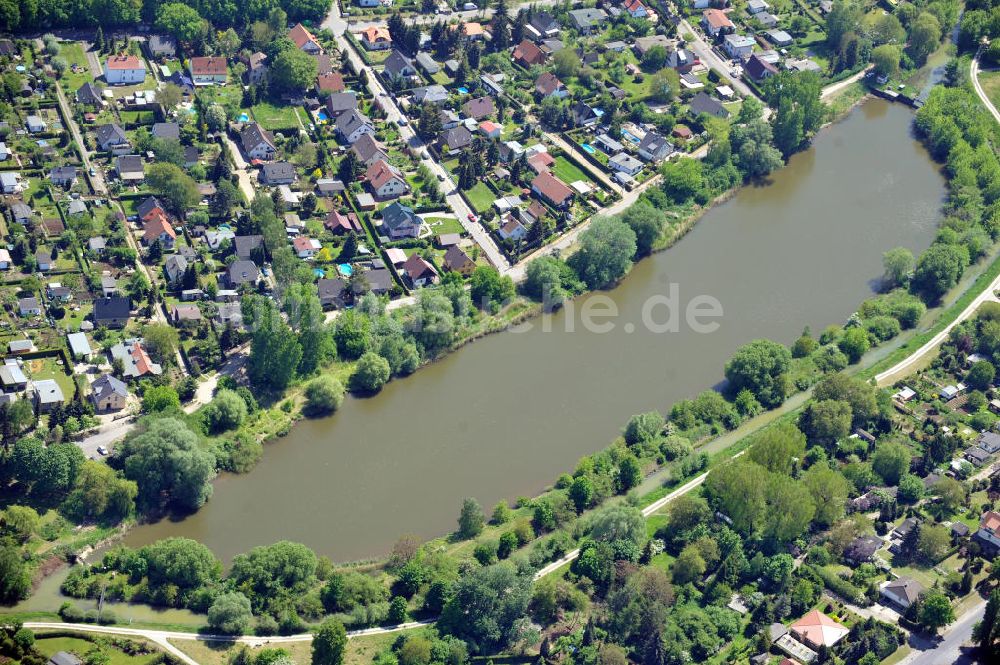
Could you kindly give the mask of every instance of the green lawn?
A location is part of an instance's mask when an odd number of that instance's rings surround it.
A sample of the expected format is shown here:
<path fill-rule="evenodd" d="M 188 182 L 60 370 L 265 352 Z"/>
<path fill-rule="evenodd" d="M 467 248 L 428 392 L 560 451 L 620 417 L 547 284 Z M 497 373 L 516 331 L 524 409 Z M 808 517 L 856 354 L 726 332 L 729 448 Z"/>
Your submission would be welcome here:
<path fill-rule="evenodd" d="M 1000 107 L 1000 69 L 993 71 L 981 71 L 978 76 L 980 84 L 994 106 Z"/>
<path fill-rule="evenodd" d="M 555 159 L 555 163 L 552 170 L 553 174 L 565 183 L 570 184 L 576 181 L 581 180 L 588 183 L 592 182 L 591 178 L 582 170 L 563 156 L 560 156 Z"/>
<path fill-rule="evenodd" d="M 67 401 L 71 400 L 75 392 L 75 386 L 71 377 L 66 374 L 55 358 L 48 357 L 26 361 L 26 365 L 29 369 L 32 380 L 54 379 L 58 384 L 63 392 L 63 396 Z"/>
<path fill-rule="evenodd" d="M 89 651 L 95 647 L 94 643 L 84 639 L 69 637 L 61 637 L 45 638 L 44 635 L 39 635 L 35 644 L 36 648 L 46 656 L 50 657 L 56 653 L 62 651 L 74 653 L 82 659 Z M 138 656 L 130 656 L 117 649 L 108 647 L 103 650 L 109 657 L 108 665 L 145 665 L 157 658 L 159 654 L 155 653 Z"/>
<path fill-rule="evenodd" d="M 297 118 L 295 107 L 289 106 L 276 106 L 266 102 L 262 102 L 252 107 L 251 111 L 255 120 L 268 130 L 294 129 L 298 129 L 299 125 Z"/>
<path fill-rule="evenodd" d="M 464 228 L 459 220 L 453 217 L 427 216 L 422 217 L 431 229 L 434 235 L 438 235 L 450 233 L 455 233 L 460 234 L 464 233 Z"/>
<path fill-rule="evenodd" d="M 60 55 L 70 66 L 77 65 L 81 70 L 73 73 L 72 69 L 67 69 L 62 78 L 61 82 L 67 95 L 71 98 L 77 89 L 85 83 L 93 81 L 86 55 L 81 44 L 74 42 L 63 42 L 60 48 Z"/>
<path fill-rule="evenodd" d="M 480 214 L 489 209 L 493 202 L 497 197 L 483 182 L 479 182 L 472 188 L 465 191 L 466 195 L 473 206 L 476 210 Z"/>

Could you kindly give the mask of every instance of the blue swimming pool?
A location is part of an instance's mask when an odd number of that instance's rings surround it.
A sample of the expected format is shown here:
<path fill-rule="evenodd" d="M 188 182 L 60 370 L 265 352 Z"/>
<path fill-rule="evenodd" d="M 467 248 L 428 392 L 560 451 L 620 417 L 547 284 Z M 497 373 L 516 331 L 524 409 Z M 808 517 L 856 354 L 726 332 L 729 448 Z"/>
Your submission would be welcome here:
<path fill-rule="evenodd" d="M 315 276 L 319 278 L 325 278 L 325 270 L 321 268 L 314 268 L 313 273 L 314 271 L 314 276 Z"/>
<path fill-rule="evenodd" d="M 248 114 L 244 112 L 239 115 L 238 120 L 241 122 L 249 122 L 250 118 Z"/>
<path fill-rule="evenodd" d="M 321 110 L 317 112 L 317 119 L 324 122 L 328 120 L 328 116 L 325 112 Z"/>
<path fill-rule="evenodd" d="M 633 143 L 637 144 L 641 143 L 640 139 L 629 132 L 623 129 L 621 133 L 623 137 Z"/>
<path fill-rule="evenodd" d="M 468 94 L 469 90 L 465 87 L 459 87 L 458 86 L 457 91 L 462 94 Z"/>
<path fill-rule="evenodd" d="M 594 147 L 589 144 L 585 143 L 581 144 L 581 145 L 584 150 L 590 154 L 596 154 L 596 151 Z"/>
<path fill-rule="evenodd" d="M 338 264 L 338 270 L 343 276 L 350 277 L 353 273 L 353 267 L 349 264 Z"/>

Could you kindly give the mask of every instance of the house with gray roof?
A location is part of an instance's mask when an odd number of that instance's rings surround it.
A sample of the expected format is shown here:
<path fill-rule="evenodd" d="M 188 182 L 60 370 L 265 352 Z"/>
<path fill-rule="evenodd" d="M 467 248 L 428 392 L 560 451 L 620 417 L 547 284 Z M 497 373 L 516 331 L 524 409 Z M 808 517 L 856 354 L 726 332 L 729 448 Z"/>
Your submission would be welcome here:
<path fill-rule="evenodd" d="M 382 230 L 392 241 L 404 238 L 417 238 L 423 221 L 411 208 L 403 205 L 396 201 L 382 210 Z"/>
<path fill-rule="evenodd" d="M 58 404 L 63 404 L 65 400 L 62 390 L 57 382 L 53 379 L 45 379 L 43 380 L 34 381 L 33 386 L 36 407 L 40 413 L 46 413 L 50 411 Z"/>
<path fill-rule="evenodd" d="M 375 135 L 375 130 L 373 124 L 369 118 L 356 109 L 354 109 L 340 115 L 337 119 L 335 126 L 337 133 L 343 141 L 349 144 L 353 144 L 360 139 L 362 135 L 366 134 Z"/>
<path fill-rule="evenodd" d="M 654 163 L 659 162 L 668 157 L 673 151 L 673 145 L 664 137 L 655 131 L 649 130 L 644 136 L 639 145 L 638 150 L 640 157 Z"/>
<path fill-rule="evenodd" d="M 67 340 L 71 354 L 75 360 L 89 361 L 93 355 L 93 351 L 84 332 L 67 333 Z"/>
<path fill-rule="evenodd" d="M 459 125 L 443 133 L 440 139 L 440 148 L 442 152 L 450 154 L 456 152 L 472 143 L 472 133 L 463 125 Z"/>
<path fill-rule="evenodd" d="M 265 164 L 263 166 L 260 173 L 260 179 L 261 183 L 269 185 L 288 185 L 294 183 L 297 177 L 295 168 L 290 162 L 281 161 Z"/>
<path fill-rule="evenodd" d="M 114 155 L 124 154 L 131 151 L 132 147 L 128 137 L 124 130 L 118 125 L 113 123 L 98 126 L 95 131 L 96 145 L 103 151 L 111 152 Z"/>
<path fill-rule="evenodd" d="M 91 82 L 86 82 L 76 91 L 76 102 L 82 105 L 94 107 L 98 107 L 104 104 L 100 90 Z"/>
<path fill-rule="evenodd" d="M 91 398 L 97 411 L 102 412 L 118 411 L 125 407 L 129 392 L 127 386 L 124 382 L 110 374 L 103 374 L 91 384 Z"/>
<path fill-rule="evenodd" d="M 391 81 L 404 82 L 417 75 L 417 73 L 412 60 L 395 48 L 384 62 L 383 69 L 383 75 Z"/>
<path fill-rule="evenodd" d="M 417 53 L 415 60 L 418 65 L 430 76 L 432 76 L 441 70 L 438 64 L 429 53 L 422 51 Z"/>
<path fill-rule="evenodd" d="M 231 288 L 235 289 L 244 284 L 254 285 L 260 277 L 259 269 L 254 262 L 246 260 L 237 260 L 228 267 L 225 272 L 225 281 Z"/>
<path fill-rule="evenodd" d="M 583 8 L 569 11 L 570 24 L 582 34 L 589 34 L 596 27 L 608 20 L 608 13 L 602 9 L 594 8 Z"/>
<path fill-rule="evenodd" d="M 438 84 L 415 88 L 412 92 L 412 97 L 414 102 L 421 105 L 426 103 L 437 104 L 441 104 L 447 102 L 449 97 L 447 90 L 442 86 Z"/>
<path fill-rule="evenodd" d="M 265 160 L 269 160 L 273 158 L 276 152 L 276 145 L 273 137 L 270 132 L 266 130 L 257 123 L 250 123 L 241 131 L 240 136 L 241 145 L 245 153 L 252 159 Z"/>
<path fill-rule="evenodd" d="M 167 258 L 164 265 L 164 272 L 170 285 L 175 285 L 181 281 L 184 276 L 189 264 L 186 258 L 178 253 Z"/>
<path fill-rule="evenodd" d="M 338 92 L 329 94 L 326 105 L 326 110 L 328 117 L 332 120 L 337 118 L 342 114 L 357 108 L 357 96 L 352 92 Z"/>

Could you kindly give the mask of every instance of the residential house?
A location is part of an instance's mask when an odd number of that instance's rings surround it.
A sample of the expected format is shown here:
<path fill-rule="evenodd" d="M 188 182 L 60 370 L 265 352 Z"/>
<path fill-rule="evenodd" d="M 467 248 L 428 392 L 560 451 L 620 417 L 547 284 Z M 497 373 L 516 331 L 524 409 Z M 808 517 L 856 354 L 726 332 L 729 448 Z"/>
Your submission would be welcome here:
<path fill-rule="evenodd" d="M 167 216 L 166 209 L 155 196 L 150 196 L 145 199 L 136 207 L 136 217 L 143 222 L 148 221 L 160 216 Z"/>
<path fill-rule="evenodd" d="M 344 214 L 336 210 L 332 210 L 327 216 L 324 222 L 324 226 L 332 233 L 336 235 L 351 233 L 362 233 L 363 229 L 356 215 L 353 213 Z"/>
<path fill-rule="evenodd" d="M 393 288 L 394 284 L 391 272 L 385 268 L 377 268 L 363 273 L 363 277 L 368 286 L 367 290 L 378 295 L 388 294 Z"/>
<path fill-rule="evenodd" d="M 356 109 L 351 111 L 344 113 L 338 117 L 335 126 L 338 134 L 344 142 L 351 144 L 355 143 L 360 137 L 366 134 L 374 135 L 375 131 L 374 127 L 370 120 Z"/>
<path fill-rule="evenodd" d="M 196 146 L 186 146 L 184 149 L 184 166 L 189 169 L 196 165 L 200 160 L 200 155 Z M 209 183 L 210 186 L 214 186 Z"/>
<path fill-rule="evenodd" d="M 602 133 L 597 136 L 592 143 L 593 146 L 600 149 L 607 154 L 610 155 L 616 154 L 624 150 L 624 145 L 619 141 L 606 133 Z"/>
<path fill-rule="evenodd" d="M 16 194 L 21 192 L 23 188 L 20 175 L 18 172 L 5 171 L 0 174 L 0 188 L 4 194 Z"/>
<path fill-rule="evenodd" d="M 767 10 L 769 6 L 765 0 L 748 0 L 746 7 L 747 11 L 751 14 L 758 14 Z"/>
<path fill-rule="evenodd" d="M 732 59 L 743 60 L 750 56 L 756 43 L 754 39 L 746 35 L 728 34 L 724 36 L 722 46 L 724 50 Z"/>
<path fill-rule="evenodd" d="M 315 192 L 317 196 L 331 198 L 340 194 L 345 190 L 345 185 L 341 180 L 332 178 L 321 178 L 316 180 Z"/>
<path fill-rule="evenodd" d="M 264 184 L 273 186 L 284 185 L 289 185 L 295 182 L 297 178 L 295 167 L 291 163 L 283 161 L 266 163 L 262 166 L 259 178 L 260 182 Z"/>
<path fill-rule="evenodd" d="M 48 175 L 49 179 L 55 187 L 70 188 L 77 183 L 77 168 L 73 166 L 59 166 L 51 169 Z"/>
<path fill-rule="evenodd" d="M 257 261 L 263 258 L 264 250 L 263 236 L 259 234 L 245 235 L 233 237 L 233 247 L 234 253 L 238 259 Z"/>
<path fill-rule="evenodd" d="M 695 64 L 699 62 L 697 58 L 689 51 L 680 47 L 669 49 L 666 62 L 666 66 L 676 70 L 681 74 L 686 74 L 691 72 Z"/>
<path fill-rule="evenodd" d="M 117 296 L 119 293 L 117 281 L 111 274 L 102 274 L 100 279 L 101 283 L 101 289 L 102 297 L 107 298 Z"/>
<path fill-rule="evenodd" d="M 55 261 L 53 260 L 51 248 L 41 247 L 35 251 L 35 258 L 37 269 L 43 272 L 47 272 L 53 269 Z"/>
<path fill-rule="evenodd" d="M 326 104 L 326 111 L 329 119 L 334 120 L 338 118 L 345 113 L 357 109 L 357 98 L 354 93 L 344 92 L 332 93 L 328 96 Z"/>
<path fill-rule="evenodd" d="M 97 147 L 114 155 L 119 155 L 127 153 L 131 151 L 132 147 L 127 135 L 123 129 L 117 124 L 112 123 L 103 125 L 97 127 L 95 131 Z"/>
<path fill-rule="evenodd" d="M 42 307 L 38 298 L 33 296 L 29 297 L 19 298 L 18 305 L 19 312 L 21 317 L 40 316 L 42 313 Z"/>
<path fill-rule="evenodd" d="M 560 81 L 556 75 L 551 72 L 546 71 L 541 74 L 535 82 L 535 91 L 543 98 L 554 96 L 558 98 L 563 98 L 568 96 L 569 92 L 565 85 Z"/>
<path fill-rule="evenodd" d="M 970 447 L 964 451 L 963 456 L 967 461 L 977 467 L 982 467 L 989 459 L 991 455 L 981 448 L 977 447 Z"/>
<path fill-rule="evenodd" d="M 499 139 L 502 133 L 503 126 L 491 121 L 482 121 L 479 126 L 479 130 L 487 137 L 493 139 Z"/>
<path fill-rule="evenodd" d="M 324 278 L 320 278 L 316 284 L 317 292 L 321 305 L 325 309 L 332 309 L 330 308 L 343 309 L 350 303 L 350 293 L 347 282 L 341 278 L 330 279 Z"/>
<path fill-rule="evenodd" d="M 141 157 L 137 155 L 121 155 L 117 157 L 116 166 L 116 171 L 119 179 L 127 183 L 136 183 L 144 180 L 144 169 Z"/>
<path fill-rule="evenodd" d="M 412 208 L 403 205 L 396 201 L 382 210 L 382 233 L 386 235 L 392 240 L 397 240 L 405 238 L 418 238 L 423 221 L 421 217 L 415 213 Z"/>
<path fill-rule="evenodd" d="M 131 307 L 131 303 L 129 297 L 119 296 L 112 296 L 93 300 L 93 318 L 95 326 L 119 329 L 124 327 L 129 322 Z"/>
<path fill-rule="evenodd" d="M 145 44 L 147 53 L 151 59 L 172 58 L 176 56 L 177 49 L 176 42 L 172 36 L 156 34 L 148 37 Z"/>
<path fill-rule="evenodd" d="M 402 266 L 401 272 L 408 278 L 414 287 L 423 287 L 435 283 L 438 278 L 437 269 L 417 253 L 413 253 Z"/>
<path fill-rule="evenodd" d="M 243 150 L 251 159 L 260 160 L 268 160 L 273 159 L 276 153 L 276 145 L 273 137 L 270 132 L 261 127 L 258 123 L 254 122 L 249 124 L 241 131 L 240 138 Z"/>
<path fill-rule="evenodd" d="M 631 176 L 635 175 L 643 168 L 643 163 L 635 157 L 625 152 L 621 152 L 613 156 L 608 162 L 608 166 L 614 171 L 621 172 Z"/>
<path fill-rule="evenodd" d="M 103 99 L 100 91 L 92 82 L 86 82 L 78 89 L 75 96 L 76 102 L 82 105 L 90 107 L 99 107 L 103 105 Z"/>
<path fill-rule="evenodd" d="M 20 391 L 25 389 L 28 381 L 23 371 L 13 358 L 0 365 L 0 378 L 4 391 Z"/>
<path fill-rule="evenodd" d="M 225 85 L 228 78 L 228 66 L 226 57 L 216 56 L 190 58 L 189 65 L 192 80 L 195 86 L 216 85 Z"/>
<path fill-rule="evenodd" d="M 975 535 L 978 539 L 996 549 L 1000 549 L 1000 513 L 992 510 L 984 512 L 981 517 L 979 529 Z"/>
<path fill-rule="evenodd" d="M 113 360 L 121 361 L 123 368 L 123 375 L 128 379 L 136 379 L 148 376 L 157 376 L 162 374 L 162 367 L 158 364 L 154 363 L 143 346 L 142 340 L 133 338 L 119 343 L 112 347 L 110 351 Z"/>
<path fill-rule="evenodd" d="M 447 250 L 443 258 L 443 266 L 446 270 L 464 275 L 469 275 L 476 268 L 475 264 L 462 248 L 457 245 L 452 245 Z"/>
<path fill-rule="evenodd" d="M 696 116 L 705 113 L 714 117 L 725 119 L 729 117 L 729 111 L 718 101 L 714 99 L 704 92 L 698 92 L 691 100 L 689 104 L 692 114 Z"/>
<path fill-rule="evenodd" d="M 31 353 L 37 350 L 32 340 L 28 339 L 20 339 L 18 340 L 13 340 L 8 343 L 8 352 L 12 355 L 21 355 L 27 353 Z"/>
<path fill-rule="evenodd" d="M 519 159 L 525 152 L 521 143 L 515 140 L 511 140 L 500 143 L 500 157 L 503 162 L 508 163 Z"/>
<path fill-rule="evenodd" d="M 744 71 L 753 81 L 760 82 L 778 74 L 777 68 L 772 64 L 766 61 L 754 54 L 752 54 L 744 65 Z"/>
<path fill-rule="evenodd" d="M 590 34 L 592 30 L 608 20 L 607 12 L 602 9 L 596 8 L 584 8 L 569 11 L 570 24 L 582 34 Z"/>
<path fill-rule="evenodd" d="M 485 96 L 477 98 L 471 99 L 464 103 L 462 107 L 463 113 L 467 116 L 479 121 L 492 116 L 495 112 L 495 108 L 493 98 L 489 96 Z"/>
<path fill-rule="evenodd" d="M 25 120 L 25 127 L 29 133 L 40 133 L 46 131 L 47 125 L 45 121 L 40 117 L 36 115 L 28 115 Z"/>
<path fill-rule="evenodd" d="M 288 33 L 288 38 L 301 50 L 309 54 L 317 54 L 322 52 L 322 48 L 317 39 L 313 36 L 311 32 L 298 22 Z"/>
<path fill-rule="evenodd" d="M 428 104 L 442 104 L 448 101 L 449 97 L 448 91 L 442 86 L 437 84 L 415 88 L 412 92 L 412 98 L 414 102 L 419 105 Z"/>
<path fill-rule="evenodd" d="M 71 301 L 73 297 L 73 291 L 68 287 L 64 286 L 59 282 L 51 282 L 46 287 L 46 295 L 50 301 L 63 303 Z"/>
<path fill-rule="evenodd" d="M 485 38 L 487 33 L 481 23 L 475 22 L 466 22 L 461 24 L 462 36 L 468 41 L 483 41 Z"/>
<path fill-rule="evenodd" d="M 176 232 L 166 217 L 162 215 L 157 215 L 145 223 L 143 229 L 143 242 L 147 247 L 158 241 L 163 249 L 173 249 L 176 242 Z"/>
<path fill-rule="evenodd" d="M 39 413 L 48 413 L 57 405 L 62 405 L 65 401 L 63 393 L 58 383 L 54 379 L 34 380 L 33 387 L 35 405 Z"/>
<path fill-rule="evenodd" d="M 727 34 L 735 31 L 735 26 L 725 13 L 718 9 L 712 8 L 704 11 L 701 21 L 702 26 L 710 37 L 717 37 L 721 34 Z"/>
<path fill-rule="evenodd" d="M 790 46 L 794 43 L 794 40 L 790 34 L 783 30 L 777 29 L 772 29 L 764 33 L 769 42 L 771 42 L 776 48 L 784 48 Z"/>
<path fill-rule="evenodd" d="M 648 18 L 651 13 L 646 7 L 641 0 L 624 0 L 622 5 L 632 18 Z"/>
<path fill-rule="evenodd" d="M 294 238 L 292 244 L 298 258 L 304 259 L 313 258 L 320 249 L 322 249 L 322 244 L 318 240 L 301 235 Z"/>
<path fill-rule="evenodd" d="M 823 647 L 832 647 L 849 633 L 849 629 L 818 610 L 812 610 L 790 625 L 790 631 L 794 637 L 812 649 L 817 650 Z"/>
<path fill-rule="evenodd" d="M 392 48 L 392 39 L 387 28 L 378 26 L 370 26 L 361 32 L 361 40 L 367 50 L 387 50 Z"/>
<path fill-rule="evenodd" d="M 876 552 L 882 547 L 883 543 L 882 539 L 874 535 L 866 535 L 854 539 L 844 550 L 844 559 L 856 566 L 867 562 L 871 562 Z"/>
<path fill-rule="evenodd" d="M 93 355 L 93 351 L 85 333 L 83 332 L 76 332 L 67 334 L 67 340 L 71 355 L 76 360 L 81 361 L 90 361 Z"/>
<path fill-rule="evenodd" d="M 5 142 L 0 141 L 0 161 L 6 161 L 10 159 L 13 155 L 13 154 L 6 144 Z"/>
<path fill-rule="evenodd" d="M 885 582 L 880 588 L 880 596 L 892 604 L 901 609 L 906 610 L 915 602 L 919 599 L 920 595 L 924 591 L 924 587 L 914 579 L 907 577 L 902 577 Z"/>
<path fill-rule="evenodd" d="M 236 289 L 244 284 L 254 285 L 261 275 L 257 266 L 254 262 L 246 260 L 237 260 L 230 265 L 224 273 L 225 281 L 231 288 Z"/>
<path fill-rule="evenodd" d="M 531 182 L 531 188 L 533 192 L 545 200 L 554 207 L 559 208 L 566 207 L 572 200 L 573 196 L 573 192 L 566 184 L 550 173 L 546 171 L 537 175 Z"/>
<path fill-rule="evenodd" d="M 175 304 L 170 307 L 169 315 L 171 322 L 176 326 L 196 326 L 203 319 L 200 308 L 194 304 Z"/>
<path fill-rule="evenodd" d="M 589 127 L 594 125 L 600 121 L 601 115 L 588 103 L 581 101 L 577 101 L 570 109 L 573 125 L 576 127 Z"/>
<path fill-rule="evenodd" d="M 674 150 L 673 145 L 664 137 L 658 133 L 652 130 L 647 132 L 640 142 L 638 149 L 639 154 L 642 158 L 652 162 L 657 163 L 668 157 Z"/>
<path fill-rule="evenodd" d="M 129 393 L 126 384 L 111 374 L 103 374 L 91 384 L 91 398 L 97 411 L 102 412 L 118 411 L 125 408 Z"/>
<path fill-rule="evenodd" d="M 319 74 L 317 78 L 317 90 L 320 94 L 335 93 L 342 93 L 346 88 L 342 74 L 338 72 L 328 72 L 330 73 Z"/>
<path fill-rule="evenodd" d="M 548 152 L 543 150 L 529 154 L 527 159 L 529 167 L 537 174 L 550 171 L 556 160 Z"/>
<path fill-rule="evenodd" d="M 424 51 L 417 52 L 415 59 L 416 63 L 428 76 L 432 76 L 440 71 L 440 67 L 438 64 L 430 54 Z"/>
<path fill-rule="evenodd" d="M 992 454 L 1000 452 L 1000 434 L 988 431 L 984 431 L 978 436 L 976 441 L 980 448 L 981 448 L 988 453 Z"/>
<path fill-rule="evenodd" d="M 507 240 L 515 242 L 523 239 L 527 234 L 527 228 L 517 219 L 511 213 L 504 223 L 499 226 L 498 230 L 498 234 L 503 240 Z"/>
<path fill-rule="evenodd" d="M 388 161 L 388 155 L 376 140 L 372 134 L 362 134 L 358 140 L 353 143 L 351 150 L 366 169 L 377 161 L 382 160 Z"/>
<path fill-rule="evenodd" d="M 178 253 L 167 258 L 164 265 L 164 272 L 169 284 L 176 287 L 183 279 L 188 268 L 189 264 L 186 258 Z"/>
<path fill-rule="evenodd" d="M 398 197 L 408 193 L 411 189 L 401 171 L 386 161 L 380 160 L 371 165 L 366 172 L 364 178 L 372 192 L 378 198 L 384 200 Z"/>
<path fill-rule="evenodd" d="M 20 201 L 16 201 L 10 204 L 10 211 L 13 221 L 26 226 L 30 224 L 34 213 L 28 205 Z"/>
<path fill-rule="evenodd" d="M 560 31 L 560 26 L 557 20 L 550 13 L 543 11 L 535 11 L 531 18 L 526 26 L 526 31 L 537 41 L 552 38 L 558 35 Z"/>
<path fill-rule="evenodd" d="M 662 47 L 669 52 L 674 47 L 674 42 L 663 35 L 650 35 L 652 36 L 641 37 L 637 38 L 633 46 L 633 50 L 635 54 L 640 60 L 654 47 Z"/>
<path fill-rule="evenodd" d="M 81 199 L 71 199 L 67 207 L 67 213 L 70 217 L 79 215 L 86 214 L 87 210 L 87 206 L 85 201 Z"/>
<path fill-rule="evenodd" d="M 261 52 L 256 52 L 248 56 L 246 64 L 247 66 L 245 77 L 248 85 L 257 85 L 264 81 L 267 77 L 269 69 L 267 65 L 267 55 Z"/>
<path fill-rule="evenodd" d="M 463 125 L 459 125 L 443 133 L 439 141 L 439 147 L 442 152 L 450 154 L 460 151 L 472 142 L 472 133 Z"/>
<path fill-rule="evenodd" d="M 533 66 L 543 64 L 546 59 L 545 53 L 535 44 L 527 39 L 525 39 L 513 49 L 512 56 L 515 63 L 527 69 Z"/>
<path fill-rule="evenodd" d="M 387 59 L 384 62 L 382 71 L 384 76 L 391 81 L 398 83 L 405 82 L 417 75 L 416 69 L 412 60 L 397 49 L 394 49 Z"/>
<path fill-rule="evenodd" d="M 490 74 L 485 73 L 480 75 L 480 81 L 486 89 L 489 94 L 494 96 L 501 95 L 505 92 L 502 83 L 506 76 L 501 72 L 496 73 Z"/>
<path fill-rule="evenodd" d="M 9 251 L 5 248 L 0 248 L 0 270 L 7 270 L 11 268 L 12 262 L 12 258 Z"/>
<path fill-rule="evenodd" d="M 108 57 L 104 62 L 103 70 L 106 82 L 111 85 L 132 85 L 144 82 L 146 74 L 145 64 L 142 59 L 134 55 L 114 55 Z"/>

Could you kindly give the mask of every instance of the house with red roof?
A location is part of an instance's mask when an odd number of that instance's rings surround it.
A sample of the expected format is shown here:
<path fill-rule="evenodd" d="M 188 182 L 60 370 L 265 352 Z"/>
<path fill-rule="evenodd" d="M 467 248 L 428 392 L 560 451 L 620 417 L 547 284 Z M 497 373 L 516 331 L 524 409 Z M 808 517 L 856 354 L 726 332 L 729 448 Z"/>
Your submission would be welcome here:
<path fill-rule="evenodd" d="M 643 3 L 642 0 L 624 0 L 622 7 L 634 18 L 645 18 L 649 16 L 650 12 Z"/>
<path fill-rule="evenodd" d="M 539 65 L 544 63 L 546 58 L 545 54 L 538 46 L 528 39 L 525 39 L 513 49 L 512 56 L 515 63 L 525 68 L 529 68 L 535 65 Z"/>
<path fill-rule="evenodd" d="M 170 249 L 174 247 L 176 240 L 176 233 L 169 221 L 164 215 L 160 214 L 151 217 L 144 225 L 143 241 L 147 246 L 158 240 L 165 249 Z"/>
<path fill-rule="evenodd" d="M 438 272 L 431 264 L 418 254 L 414 253 L 402 265 L 401 272 L 410 280 L 414 287 L 422 287 L 436 282 L 438 278 Z"/>
<path fill-rule="evenodd" d="M 215 85 L 216 84 L 222 85 L 226 84 L 228 76 L 228 64 L 226 58 L 217 56 L 209 57 L 194 57 L 190 59 L 189 67 L 192 79 L 195 86 Z"/>
<path fill-rule="evenodd" d="M 390 33 L 386 27 L 376 26 L 370 26 L 361 32 L 361 40 L 367 50 L 387 50 L 391 48 L 393 43 Z"/>
<path fill-rule="evenodd" d="M 801 619 L 791 624 L 789 628 L 793 636 L 811 649 L 818 650 L 823 647 L 832 647 L 850 633 L 849 629 L 818 610 L 812 610 L 804 615 Z"/>
<path fill-rule="evenodd" d="M 344 214 L 336 210 L 332 210 L 327 216 L 324 222 L 324 226 L 330 231 L 335 234 L 358 233 L 362 232 L 361 224 L 354 213 Z"/>
<path fill-rule="evenodd" d="M 292 244 L 297 256 L 302 259 L 311 258 L 322 248 L 320 241 L 302 235 L 295 237 Z"/>
<path fill-rule="evenodd" d="M 532 191 L 553 206 L 559 208 L 567 206 L 572 200 L 573 196 L 573 192 L 571 188 L 549 172 L 545 171 L 537 175 L 531 184 Z"/>
<path fill-rule="evenodd" d="M 330 72 L 332 73 L 320 74 L 317 78 L 317 90 L 321 93 L 337 93 L 342 92 L 346 89 L 342 73 L 337 72 Z"/>
<path fill-rule="evenodd" d="M 995 548 L 1000 549 L 1000 513 L 993 510 L 988 510 L 981 516 L 980 527 L 975 536 L 983 542 L 993 546 Z"/>
<path fill-rule="evenodd" d="M 288 32 L 288 38 L 301 50 L 309 54 L 317 54 L 322 53 L 322 47 L 311 32 L 300 23 L 298 23 Z"/>
<path fill-rule="evenodd" d="M 551 72 L 546 71 L 541 74 L 535 82 L 535 90 L 541 97 L 546 98 L 550 96 L 561 98 L 568 96 L 569 90 L 557 76 Z"/>
<path fill-rule="evenodd" d="M 409 192 L 409 186 L 401 172 L 395 167 L 383 160 L 378 160 L 371 165 L 366 172 L 364 179 L 368 184 L 374 195 L 380 199 L 396 198 Z"/>
<path fill-rule="evenodd" d="M 705 10 L 701 21 L 702 25 L 709 36 L 716 37 L 721 34 L 727 33 L 735 31 L 735 25 L 722 10 L 712 8 Z"/>
<path fill-rule="evenodd" d="M 129 85 L 141 83 L 145 80 L 146 72 L 145 65 L 142 59 L 134 55 L 112 55 L 106 59 L 103 69 L 106 82 L 111 85 Z"/>

